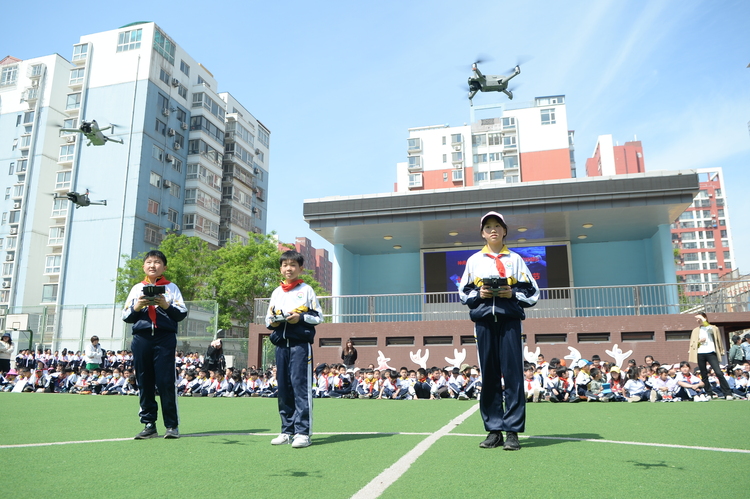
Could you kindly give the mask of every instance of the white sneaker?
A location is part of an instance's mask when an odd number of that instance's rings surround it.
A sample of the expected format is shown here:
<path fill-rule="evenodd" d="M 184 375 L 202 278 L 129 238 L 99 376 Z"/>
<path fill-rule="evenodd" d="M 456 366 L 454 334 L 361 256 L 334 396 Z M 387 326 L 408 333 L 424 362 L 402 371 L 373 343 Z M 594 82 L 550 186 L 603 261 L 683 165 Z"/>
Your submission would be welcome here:
<path fill-rule="evenodd" d="M 292 448 L 301 448 L 306 447 L 311 445 L 310 439 L 308 435 L 298 434 L 293 437 Z"/>
<path fill-rule="evenodd" d="M 727 395 L 725 398 L 725 400 L 732 400 L 735 398 L 731 395 Z"/>
<path fill-rule="evenodd" d="M 274 445 L 281 445 L 288 444 L 292 443 L 292 437 L 291 435 L 282 433 L 282 434 L 271 440 L 271 444 Z"/>
<path fill-rule="evenodd" d="M 698 394 L 693 397 L 693 401 L 697 402 L 701 402 L 705 401 L 703 395 Z"/>

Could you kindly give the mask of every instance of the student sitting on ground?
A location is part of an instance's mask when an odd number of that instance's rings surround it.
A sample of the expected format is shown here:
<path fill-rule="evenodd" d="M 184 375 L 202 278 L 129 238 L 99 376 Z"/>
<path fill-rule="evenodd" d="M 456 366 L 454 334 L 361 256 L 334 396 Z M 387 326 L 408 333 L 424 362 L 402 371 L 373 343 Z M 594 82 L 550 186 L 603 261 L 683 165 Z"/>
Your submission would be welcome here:
<path fill-rule="evenodd" d="M 535 371 L 535 365 L 527 363 L 524 368 L 524 389 L 526 400 L 532 402 L 539 402 L 540 395 L 542 391 L 542 388 L 534 375 Z"/>
<path fill-rule="evenodd" d="M 625 394 L 628 402 L 637 402 L 649 400 L 650 393 L 645 382 L 649 375 L 649 369 L 644 367 L 631 370 L 631 378 L 626 383 L 624 387 Z"/>
<path fill-rule="evenodd" d="M 673 401 L 673 396 L 678 385 L 675 379 L 669 377 L 668 369 L 660 366 L 657 370 L 657 378 L 652 380 L 652 388 L 650 396 L 650 402 L 665 401 Z"/>
<path fill-rule="evenodd" d="M 692 373 L 690 363 L 683 360 L 680 364 L 680 372 L 676 374 L 675 380 L 678 386 L 675 392 L 675 397 L 684 400 L 690 400 L 700 402 L 711 400 L 709 396 L 705 395 L 704 384 L 701 378 Z"/>
<path fill-rule="evenodd" d="M 590 369 L 591 380 L 587 388 L 586 395 L 588 402 L 594 402 L 598 401 L 607 402 L 611 399 L 611 390 L 605 393 L 601 370 L 595 367 Z"/>

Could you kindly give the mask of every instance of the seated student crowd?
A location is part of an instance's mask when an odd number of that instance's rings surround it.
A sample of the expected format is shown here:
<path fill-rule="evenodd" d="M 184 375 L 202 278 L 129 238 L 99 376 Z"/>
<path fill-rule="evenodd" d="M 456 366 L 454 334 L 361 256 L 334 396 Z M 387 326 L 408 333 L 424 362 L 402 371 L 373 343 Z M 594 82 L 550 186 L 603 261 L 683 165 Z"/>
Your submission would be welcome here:
<path fill-rule="evenodd" d="M 701 402 L 719 398 L 747 400 L 750 382 L 750 362 L 736 365 L 719 374 L 725 378 L 733 394 L 725 397 L 722 392 L 717 374 L 711 370 L 707 387 L 698 374 L 699 370 L 686 361 L 673 365 L 663 365 L 651 358 L 647 364 L 639 367 L 632 361 L 623 371 L 618 367 L 603 363 L 595 356 L 592 363 L 585 359 L 578 360 L 572 369 L 562 365 L 558 359 L 552 359 L 549 364 L 539 365 L 526 362 L 524 374 L 527 400 L 533 402 L 548 400 L 552 402 L 608 402 L 612 401 L 629 402 L 649 401 L 654 402 L 684 401 L 688 400 Z"/>
<path fill-rule="evenodd" d="M 643 366 L 638 367 L 632 359 L 624 370 L 602 361 L 595 355 L 591 361 L 581 359 L 570 369 L 555 358 L 548 363 L 541 356 L 538 364 L 524 363 L 524 387 L 528 402 L 574 402 L 704 401 L 724 397 L 716 373 L 711 371 L 706 385 L 689 362 L 663 366 L 648 355 Z M 480 398 L 482 382 L 479 367 L 465 364 L 458 368 L 409 369 L 403 366 L 397 371 L 389 369 L 379 370 L 371 366 L 365 369 L 348 369 L 344 364 L 320 364 L 315 371 L 313 393 L 316 397 L 407 400 L 430 399 L 446 399 L 467 400 Z M 39 355 L 25 353 L 17 355 L 17 368 L 0 375 L 0 391 L 91 394 L 96 395 L 138 395 L 138 389 L 132 367 L 132 355 L 129 351 L 113 352 L 102 368 L 87 369 L 64 351 L 64 355 L 47 354 L 40 350 Z M 263 373 L 253 367 L 240 370 L 210 371 L 202 367 L 202 360 L 198 354 L 183 355 L 179 351 L 176 359 L 178 395 L 194 397 L 277 397 L 276 368 Z M 719 374 L 725 378 L 733 393 L 725 398 L 747 399 L 750 382 L 750 361 L 746 360 Z"/>
<path fill-rule="evenodd" d="M 429 369 L 420 368 L 410 370 L 406 367 L 401 367 L 398 372 L 391 369 L 380 370 L 371 366 L 365 369 L 349 369 L 343 364 L 321 364 L 316 367 L 315 372 L 313 392 L 315 397 L 406 400 L 451 398 L 461 400 L 478 399 L 481 393 L 481 380 L 478 367 L 464 364 L 460 368 L 445 368 L 433 367 Z"/>

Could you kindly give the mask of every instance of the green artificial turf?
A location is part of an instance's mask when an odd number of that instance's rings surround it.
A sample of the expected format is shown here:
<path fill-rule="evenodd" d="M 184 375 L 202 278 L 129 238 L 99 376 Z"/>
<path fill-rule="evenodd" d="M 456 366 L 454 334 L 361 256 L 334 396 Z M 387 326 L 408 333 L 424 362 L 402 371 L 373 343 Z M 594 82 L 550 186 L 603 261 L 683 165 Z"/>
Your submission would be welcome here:
<path fill-rule="evenodd" d="M 75 442 L 71 444 L 0 448 L 0 455 L 6 468 L 1 497 L 22 497 L 33 494 L 98 498 L 115 493 L 128 497 L 264 497 L 345 498 L 354 494 L 425 439 L 476 404 L 470 401 L 393 401 L 333 399 L 314 400 L 313 445 L 304 449 L 269 445 L 280 429 L 276 399 L 252 398 L 229 399 L 180 398 L 181 440 L 152 439 L 138 442 L 131 439 L 140 429 L 137 397 L 1 393 L 0 398 L 0 445 Z M 750 441 L 738 428 L 750 409 L 750 401 L 717 401 L 706 403 L 628 403 L 528 404 L 526 433 L 521 438 L 522 451 L 514 452 L 477 447 L 485 435 L 478 410 L 427 450 L 381 497 L 394 498 L 415 497 L 450 498 L 472 494 L 482 497 L 594 496 L 598 498 L 632 496 L 693 497 L 723 494 L 744 495 L 744 484 L 728 477 L 750 463 L 750 454 L 654 446 L 664 444 L 750 450 Z M 601 440 L 647 443 L 651 445 L 629 445 Z"/>

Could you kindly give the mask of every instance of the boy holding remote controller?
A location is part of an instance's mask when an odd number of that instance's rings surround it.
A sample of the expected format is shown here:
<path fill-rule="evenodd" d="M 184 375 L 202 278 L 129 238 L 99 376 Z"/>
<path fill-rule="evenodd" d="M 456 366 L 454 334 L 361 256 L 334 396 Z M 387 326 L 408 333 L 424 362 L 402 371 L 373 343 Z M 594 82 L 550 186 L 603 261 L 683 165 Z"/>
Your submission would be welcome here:
<path fill-rule="evenodd" d="M 146 278 L 132 288 L 126 301 L 122 317 L 124 322 L 133 324 L 133 337 L 131 347 L 139 392 L 140 406 L 140 420 L 146 426 L 134 439 L 144 439 L 158 437 L 156 426 L 158 407 L 155 397 L 155 389 L 159 391 L 164 422 L 166 428 L 165 439 L 179 438 L 175 359 L 178 323 L 187 316 L 187 309 L 178 286 L 164 278 L 163 274 L 167 267 L 167 258 L 161 251 L 153 250 L 146 254 L 143 266 Z"/>
<path fill-rule="evenodd" d="M 521 256 L 507 248 L 505 243 L 508 227 L 502 215 L 493 211 L 482 216 L 480 223 L 481 236 L 486 242 L 484 248 L 467 259 L 464 273 L 459 285 L 460 301 L 469 307 L 470 318 L 475 324 L 474 328 L 479 362 L 482 373 L 482 395 L 480 401 L 480 410 L 488 436 L 480 445 L 483 449 L 502 446 L 504 450 L 519 450 L 518 433 L 525 430 L 525 394 L 523 386 L 523 365 L 521 320 L 525 319 L 524 309 L 535 305 L 539 296 L 539 288 Z M 506 431 L 505 441 L 501 432 Z"/>

